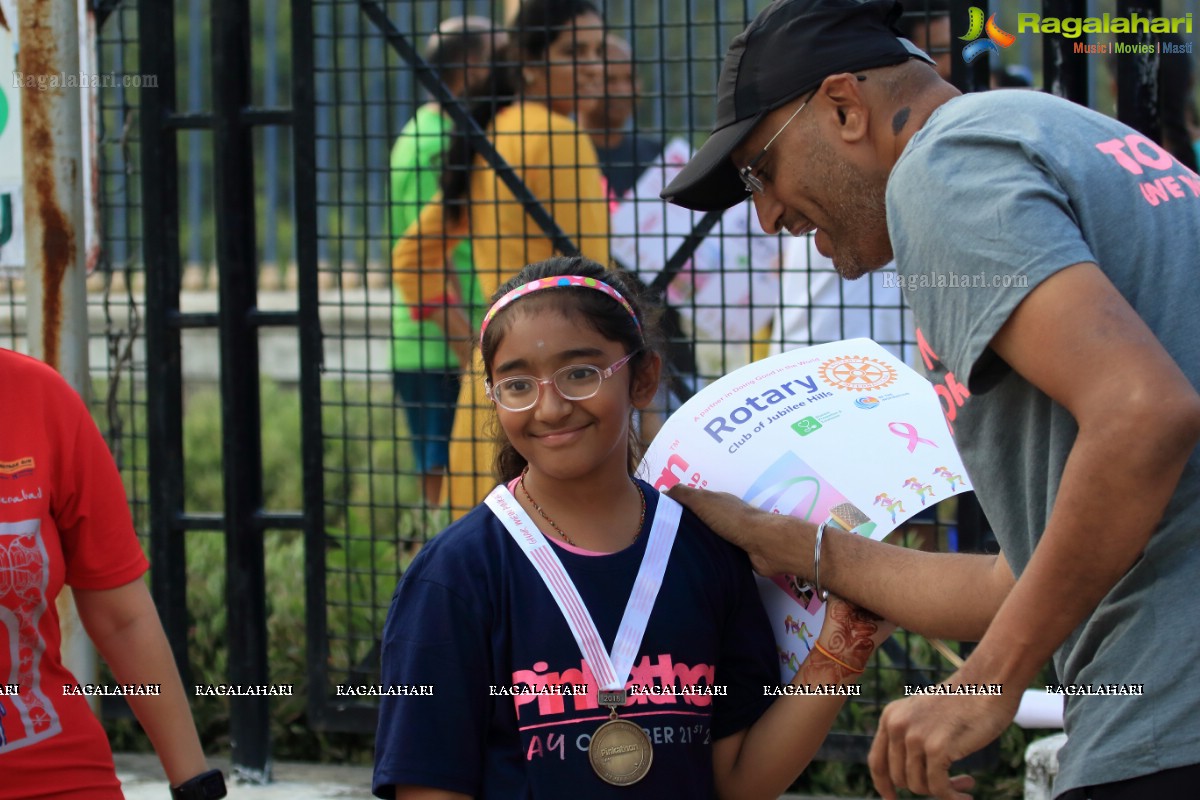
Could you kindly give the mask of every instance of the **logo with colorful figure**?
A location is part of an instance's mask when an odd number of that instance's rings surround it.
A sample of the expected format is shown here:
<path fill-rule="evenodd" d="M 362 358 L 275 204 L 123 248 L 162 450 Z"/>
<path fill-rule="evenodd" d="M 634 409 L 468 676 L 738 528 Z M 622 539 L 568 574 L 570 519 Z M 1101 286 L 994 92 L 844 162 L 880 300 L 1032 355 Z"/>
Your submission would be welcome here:
<path fill-rule="evenodd" d="M 879 398 L 872 396 L 867 396 L 855 399 L 855 404 L 858 408 L 865 409 L 873 409 L 879 406 L 880 402 Z"/>
<path fill-rule="evenodd" d="M 821 366 L 818 373 L 823 381 L 832 388 L 850 391 L 862 392 L 886 387 L 897 381 L 897 372 L 894 366 L 882 360 L 868 357 L 854 356 L 842 356 L 827 360 Z"/>
<path fill-rule="evenodd" d="M 995 14 L 991 14 L 984 23 L 985 13 L 983 9 L 972 6 L 969 10 L 969 28 L 967 33 L 959 38 L 970 43 L 964 47 L 962 55 L 965 62 L 970 63 L 981 54 L 988 51 L 997 52 L 1012 45 L 1016 37 L 998 27 L 995 22 Z M 986 33 L 986 38 L 979 38 Z"/>
<path fill-rule="evenodd" d="M 950 483 L 950 491 L 953 493 L 958 484 L 965 483 L 961 474 L 956 473 L 944 466 L 935 467 L 934 474 L 940 476 Z"/>
<path fill-rule="evenodd" d="M 878 494 L 872 504 L 882 506 L 890 515 L 892 524 L 896 523 L 897 512 L 902 514 L 906 513 L 902 504 L 902 500 L 893 498 L 885 492 Z"/>
<path fill-rule="evenodd" d="M 914 476 L 907 479 L 904 483 L 904 487 L 910 489 L 916 493 L 921 500 L 922 506 L 926 506 L 927 498 L 935 497 L 932 485 L 924 483 Z"/>

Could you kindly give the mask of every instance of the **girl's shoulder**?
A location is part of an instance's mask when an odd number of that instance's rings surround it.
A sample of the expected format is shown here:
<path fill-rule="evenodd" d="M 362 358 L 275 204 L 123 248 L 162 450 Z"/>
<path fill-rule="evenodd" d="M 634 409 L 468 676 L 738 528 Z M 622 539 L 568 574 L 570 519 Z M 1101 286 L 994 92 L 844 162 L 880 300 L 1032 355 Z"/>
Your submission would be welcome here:
<path fill-rule="evenodd" d="M 481 504 L 464 516 L 451 524 L 425 543 L 404 574 L 413 580 L 450 581 L 456 585 L 461 578 L 478 579 L 491 573 L 502 563 L 501 552 L 507 534 L 497 518 L 485 505 Z"/>
<path fill-rule="evenodd" d="M 723 539 L 686 507 L 682 507 L 676 546 L 682 554 L 696 560 L 718 572 L 729 574 L 733 571 L 749 570 L 749 559 L 745 552 Z M 659 492 L 648 483 L 638 478 L 639 485 L 649 498 L 657 498 L 654 502 L 656 508 L 664 501 L 674 503 L 668 496 Z"/>

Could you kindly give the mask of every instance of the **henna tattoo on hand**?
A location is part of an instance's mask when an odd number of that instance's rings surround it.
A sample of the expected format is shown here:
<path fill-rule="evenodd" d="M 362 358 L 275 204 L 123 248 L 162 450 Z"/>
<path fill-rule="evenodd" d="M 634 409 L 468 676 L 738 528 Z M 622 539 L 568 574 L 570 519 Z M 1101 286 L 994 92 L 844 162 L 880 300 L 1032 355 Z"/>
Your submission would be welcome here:
<path fill-rule="evenodd" d="M 828 638 L 821 642 L 823 647 L 837 658 L 859 669 L 864 668 L 876 646 L 873 638 L 879 630 L 880 618 L 869 611 L 839 599 L 830 602 L 827 606 L 825 629 L 829 633 Z"/>

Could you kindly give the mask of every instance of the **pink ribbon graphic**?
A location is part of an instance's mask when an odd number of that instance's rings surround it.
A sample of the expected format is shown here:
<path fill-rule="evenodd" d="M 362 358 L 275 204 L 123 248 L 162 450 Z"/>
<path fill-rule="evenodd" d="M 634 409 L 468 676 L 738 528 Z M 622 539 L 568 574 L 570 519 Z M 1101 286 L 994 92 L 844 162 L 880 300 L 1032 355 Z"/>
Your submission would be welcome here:
<path fill-rule="evenodd" d="M 920 437 L 916 428 L 912 424 L 904 422 L 892 422 L 888 424 L 889 430 L 896 435 L 907 439 L 907 446 L 909 453 L 914 452 L 918 443 L 925 443 L 938 448 L 937 443 L 931 440 Z"/>

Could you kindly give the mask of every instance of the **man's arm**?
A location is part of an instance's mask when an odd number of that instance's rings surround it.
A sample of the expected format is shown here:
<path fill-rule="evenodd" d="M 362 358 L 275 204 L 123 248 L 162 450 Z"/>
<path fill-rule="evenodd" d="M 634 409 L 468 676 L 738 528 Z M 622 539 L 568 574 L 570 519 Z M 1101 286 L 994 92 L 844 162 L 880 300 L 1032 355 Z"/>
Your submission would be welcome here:
<path fill-rule="evenodd" d="M 139 578 L 121 587 L 104 590 L 72 589 L 81 621 L 119 684 L 159 684 L 161 693 L 157 696 L 127 696 L 127 701 L 150 739 L 171 785 L 176 786 L 208 769 L 174 659 L 152 600 L 143 580 Z"/>
<path fill-rule="evenodd" d="M 950 682 L 1005 684 L 1004 697 L 908 698 L 886 708 L 869 761 L 876 787 L 884 798 L 895 798 L 894 786 L 945 798 L 963 798 L 948 785 L 948 765 L 994 739 L 1012 720 L 1018 696 L 1062 641 L 1095 607 L 1140 555 L 1161 518 L 1200 435 L 1200 396 L 1148 327 L 1095 264 L 1081 263 L 1059 272 L 1031 292 L 992 341 L 991 347 L 1009 366 L 1073 415 L 1079 430 L 1067 460 L 1051 517 L 1025 571 L 1007 596 L 978 647 Z M 1097 502 L 1097 498 L 1120 498 L 1120 502 Z"/>
<path fill-rule="evenodd" d="M 976 641 L 981 638 L 1014 582 L 1013 575 L 1003 556 L 931 553 L 912 550 L 827 528 L 823 537 L 820 580 L 822 587 L 909 630 L 933 638 Z M 690 508 L 713 530 L 749 553 L 755 570 L 764 575 L 795 574 L 811 580 L 816 526 L 802 520 L 756 509 L 731 495 L 676 486 L 667 493 Z"/>

